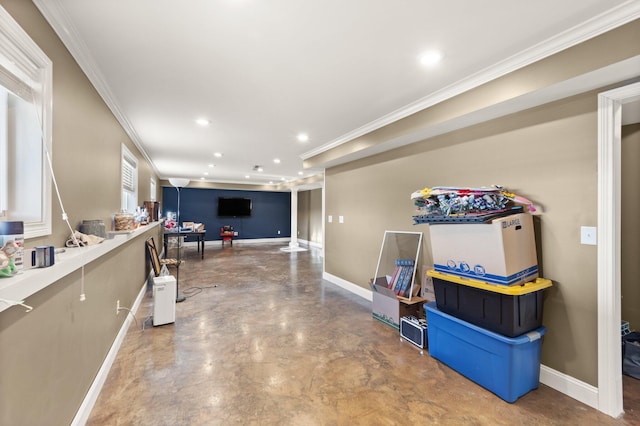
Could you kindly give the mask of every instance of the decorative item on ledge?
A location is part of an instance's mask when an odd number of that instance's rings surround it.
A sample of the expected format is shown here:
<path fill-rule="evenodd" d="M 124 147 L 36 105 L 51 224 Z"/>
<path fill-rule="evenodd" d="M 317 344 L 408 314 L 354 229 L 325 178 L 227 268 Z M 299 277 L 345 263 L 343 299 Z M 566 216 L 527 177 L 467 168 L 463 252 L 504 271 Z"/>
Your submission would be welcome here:
<path fill-rule="evenodd" d="M 78 229 L 81 233 L 89 235 L 94 235 L 99 237 L 106 238 L 106 231 L 105 224 L 103 220 L 83 220 Z"/>
<path fill-rule="evenodd" d="M 23 267 L 24 247 L 24 223 L 21 221 L 5 221 L 0 223 L 0 277 L 11 277 L 20 271 Z"/>
<path fill-rule="evenodd" d="M 134 230 L 135 226 L 134 215 L 130 213 L 125 210 L 123 210 L 118 213 L 114 215 L 114 231 L 125 231 Z"/>
<path fill-rule="evenodd" d="M 146 227 L 139 228 L 127 234 L 119 235 L 115 238 L 106 240 L 102 243 L 80 248 L 56 249 L 56 264 L 48 268 L 34 268 L 22 271 L 22 273 L 16 274 L 9 280 L 0 280 L 0 313 L 16 305 L 22 305 L 32 295 L 74 272 L 82 267 L 128 243 L 140 235 L 154 230 L 160 223 L 156 222 Z"/>

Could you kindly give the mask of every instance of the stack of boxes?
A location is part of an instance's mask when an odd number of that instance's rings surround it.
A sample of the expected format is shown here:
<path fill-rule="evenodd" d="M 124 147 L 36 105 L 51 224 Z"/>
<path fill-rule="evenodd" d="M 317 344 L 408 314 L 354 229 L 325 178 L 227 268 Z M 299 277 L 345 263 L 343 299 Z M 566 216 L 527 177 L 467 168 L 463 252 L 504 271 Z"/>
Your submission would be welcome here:
<path fill-rule="evenodd" d="M 434 268 L 427 273 L 433 280 L 436 301 L 424 305 L 427 314 L 429 354 L 510 403 L 539 386 L 541 339 L 546 330 L 542 324 L 543 290 L 551 286 L 551 281 L 539 278 L 532 216 L 527 213 L 518 213 L 493 219 L 487 223 L 460 223 L 430 224 L 430 231 Z"/>

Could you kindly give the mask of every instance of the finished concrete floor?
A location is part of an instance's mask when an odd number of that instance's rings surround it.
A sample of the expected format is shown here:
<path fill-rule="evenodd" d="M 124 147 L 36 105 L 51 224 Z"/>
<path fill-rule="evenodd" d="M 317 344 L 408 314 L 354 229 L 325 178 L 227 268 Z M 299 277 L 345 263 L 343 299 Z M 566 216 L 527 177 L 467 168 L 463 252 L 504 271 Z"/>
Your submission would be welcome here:
<path fill-rule="evenodd" d="M 184 302 L 176 304 L 176 324 L 152 327 L 148 318 L 151 312 L 151 290 L 147 293 L 137 314 L 138 325 L 132 323 L 89 419 L 87 425 L 528 425 L 640 425 L 640 395 L 638 381 L 625 376 L 625 414 L 623 418 L 613 419 L 544 385 L 509 404 L 398 337 L 398 332 L 372 318 L 370 302 L 322 279 L 322 260 L 319 250 L 287 253 L 279 249 L 285 245 L 265 244 L 261 245 L 239 244 L 222 248 L 219 242 L 208 242 L 203 261 L 192 246 L 183 249 L 186 260 L 180 270 L 180 291 L 189 297 Z"/>

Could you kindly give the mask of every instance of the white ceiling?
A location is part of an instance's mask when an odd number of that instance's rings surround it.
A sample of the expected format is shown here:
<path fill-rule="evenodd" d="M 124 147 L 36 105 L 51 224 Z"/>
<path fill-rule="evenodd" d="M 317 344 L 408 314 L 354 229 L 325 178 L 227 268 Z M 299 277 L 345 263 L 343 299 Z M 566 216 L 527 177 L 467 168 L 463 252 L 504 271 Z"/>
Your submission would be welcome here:
<path fill-rule="evenodd" d="M 160 178 L 181 177 L 217 182 L 276 184 L 323 172 L 303 169 L 301 156 L 348 140 L 350 134 L 472 75 L 476 75 L 608 13 L 618 13 L 638 1 L 592 0 L 488 0 L 480 1 L 386 0 L 194 0 L 179 2 L 164 0 L 34 0 L 139 148 L 146 154 Z M 428 49 L 440 49 L 445 56 L 439 65 L 425 69 L 416 58 Z M 295 137 L 300 131 L 309 134 L 309 142 L 301 143 Z M 211 121 L 209 127 L 200 127 L 194 122 L 201 117 Z M 252 170 L 257 165 L 264 167 L 262 173 Z M 214 158 L 214 152 L 223 152 L 223 158 Z"/>

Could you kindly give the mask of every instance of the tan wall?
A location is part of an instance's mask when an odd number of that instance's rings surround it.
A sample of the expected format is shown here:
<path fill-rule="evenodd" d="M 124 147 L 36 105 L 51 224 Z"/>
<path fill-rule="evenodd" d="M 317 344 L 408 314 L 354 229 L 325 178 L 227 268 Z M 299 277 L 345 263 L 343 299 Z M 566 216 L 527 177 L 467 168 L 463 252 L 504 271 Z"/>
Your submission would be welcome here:
<path fill-rule="evenodd" d="M 310 191 L 309 210 L 310 214 L 309 229 L 309 241 L 314 243 L 323 244 L 323 226 L 322 203 L 323 189 L 315 189 Z"/>
<path fill-rule="evenodd" d="M 297 227 L 298 229 L 297 236 L 299 239 L 309 241 L 310 231 L 310 191 L 299 191 L 297 197 Z"/>
<path fill-rule="evenodd" d="M 322 189 L 316 189 L 307 191 L 300 191 L 298 194 L 298 238 L 309 242 L 321 244 L 322 240 Z"/>
<path fill-rule="evenodd" d="M 638 258 L 640 251 L 640 198 L 637 194 L 640 181 L 640 124 L 633 124 L 622 128 L 622 208 L 621 213 L 622 217 L 621 234 L 621 319 L 629 322 L 632 329 L 640 330 L 640 262 Z"/>
<path fill-rule="evenodd" d="M 384 230 L 424 232 L 423 264 L 431 264 L 428 225 L 412 225 L 414 210 L 410 195 L 414 190 L 435 186 L 483 186 L 499 184 L 542 205 L 545 211 L 539 218 L 541 262 L 543 276 L 554 281 L 554 287 L 545 294 L 544 323 L 548 328 L 543 347 L 542 361 L 545 365 L 597 386 L 596 288 L 596 247 L 580 245 L 580 225 L 595 226 L 597 221 L 597 94 L 592 92 L 438 137 L 387 153 L 327 170 L 325 184 L 326 215 L 334 215 L 334 223 L 326 223 L 325 262 L 327 272 L 366 288 L 368 281 L 374 274 Z M 344 216 L 344 224 L 339 224 L 335 219 L 339 214 Z"/>
<path fill-rule="evenodd" d="M 124 311 L 116 315 L 116 301 L 120 300 L 121 306 L 131 308 L 135 299 L 145 282 L 149 269 L 144 244 L 146 238 L 153 235 L 157 244 L 159 240 L 157 233 L 151 230 L 104 257 L 84 267 L 84 289 L 87 300 L 80 302 L 82 273 L 78 270 L 30 297 L 25 301 L 35 309 L 28 313 L 16 306 L 0 313 L 0 344 L 3 369 L 0 385 L 0 425 L 63 425 L 70 424 L 94 379 L 127 315 Z"/>
<path fill-rule="evenodd" d="M 159 243 L 159 227 L 155 227 L 117 250 L 87 265 L 84 272 L 86 301 L 79 302 L 81 272 L 77 271 L 28 298 L 25 302 L 35 308 L 27 314 L 22 308 L 12 307 L 0 313 L 0 362 L 4 368 L 0 376 L 0 425 L 70 424 L 127 315 L 115 315 L 115 303 L 119 298 L 122 306 L 131 307 L 149 272 L 144 245 L 145 238 L 152 234 Z M 103 219 L 109 225 L 112 215 L 120 209 L 120 147 L 123 142 L 139 159 L 139 203 L 149 199 L 149 179 L 155 175 L 53 31 L 29 0 L 0 0 L 1 4 L 28 33 L 53 62 L 53 165 L 66 211 L 74 228 L 84 219 Z M 61 218 L 61 209 L 53 195 L 53 232 L 51 236 L 27 240 L 27 248 L 44 243 L 61 247 L 71 232 Z"/>

